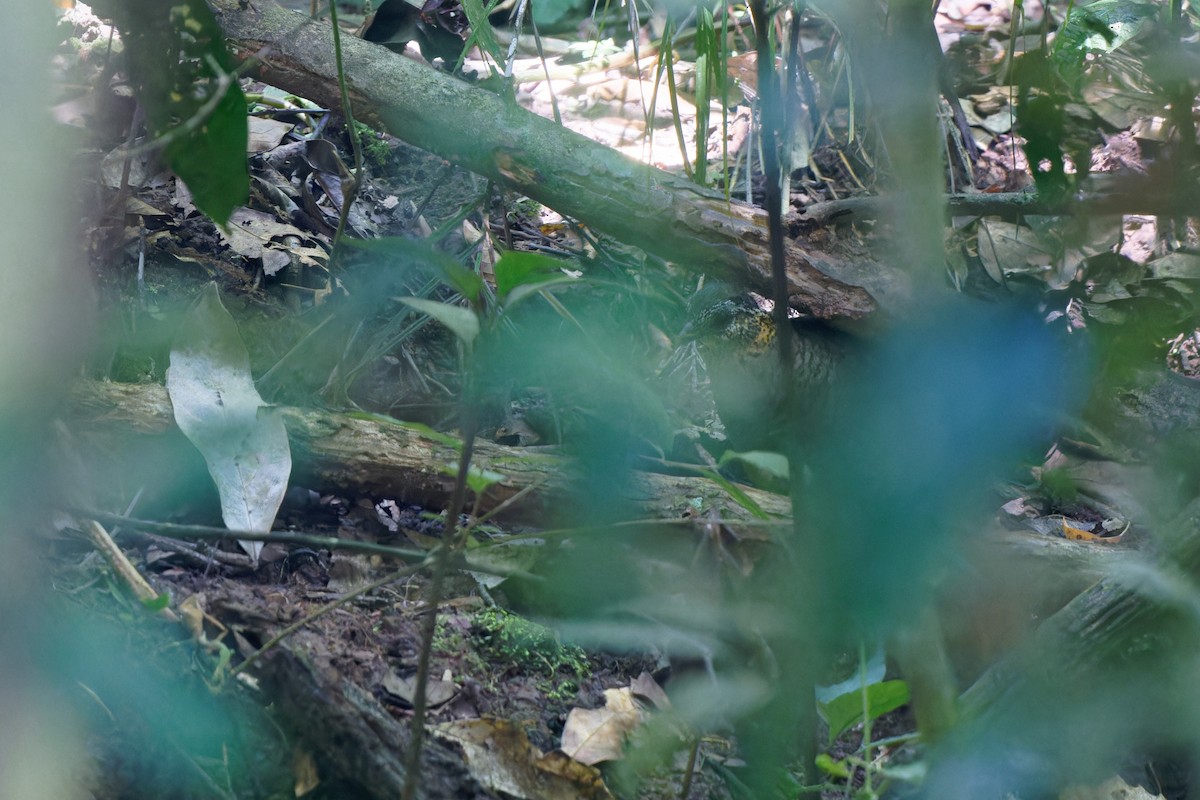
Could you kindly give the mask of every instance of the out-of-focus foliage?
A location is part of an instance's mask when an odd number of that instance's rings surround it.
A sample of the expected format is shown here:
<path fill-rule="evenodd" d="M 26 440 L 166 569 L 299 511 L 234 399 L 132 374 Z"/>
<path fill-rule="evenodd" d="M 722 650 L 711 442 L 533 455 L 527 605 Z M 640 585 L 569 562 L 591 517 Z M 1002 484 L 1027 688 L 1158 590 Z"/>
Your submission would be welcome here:
<path fill-rule="evenodd" d="M 1034 317 L 973 307 L 964 302 L 939 306 L 923 325 L 910 324 L 880 345 L 875 355 L 857 366 L 854 377 L 843 385 L 833 421 L 822 433 L 812 459 L 812 476 L 800 503 L 808 515 L 800 523 L 812 526 L 823 567 L 830 575 L 828 608 L 861 631 L 888 632 L 927 601 L 937 575 L 952 565 L 962 521 L 979 512 L 991 481 L 1042 444 L 1052 432 L 1056 415 L 1079 405 L 1086 385 L 1086 354 L 1073 353 Z"/>
<path fill-rule="evenodd" d="M 106 4 L 121 30 L 129 63 L 130 80 L 145 111 L 150 134 L 166 141 L 165 153 L 175 173 L 188 185 L 197 207 L 219 224 L 225 224 L 233 210 L 247 200 L 249 180 L 246 156 L 248 132 L 245 101 L 221 32 L 204 0 L 163 3 L 156 0 L 114 0 Z"/>
<path fill-rule="evenodd" d="M 563 23 L 571 12 L 581 9 L 584 5 L 578 0 L 546 0 L 533 4 L 533 14 L 538 26 L 551 26 Z"/>
<path fill-rule="evenodd" d="M 1100 142 L 1099 130 L 1111 124 L 1121 128 L 1124 116 L 1161 114 L 1172 102 L 1182 80 L 1196 87 L 1196 73 L 1182 66 L 1196 63 L 1195 53 L 1169 33 L 1168 3 L 1148 4 L 1124 0 L 1100 0 L 1091 4 L 1070 6 L 1067 18 L 1052 43 L 1017 58 L 1012 75 L 1017 86 L 1017 112 L 1021 135 L 1026 139 L 1025 150 L 1041 195 L 1050 200 L 1065 198 L 1089 169 L 1091 147 Z"/>
<path fill-rule="evenodd" d="M 47 530 L 49 509 L 73 488 L 54 478 L 51 419 L 66 396 L 65 387 L 87 335 L 90 317 L 88 276 L 72 246 L 77 239 L 64 157 L 71 147 L 51 124 L 46 98 L 52 96 L 47 73 L 55 42 L 53 10 L 49 3 L 21 3 L 6 9 L 4 25 L 0 27 L 0 78 L 11 125 L 8 145 L 0 153 L 6 189 L 0 196 L 0 327 L 0 501 L 6 510 L 0 529 L 0 720 L 0 797 L 69 799 L 83 796 L 71 778 L 82 758 L 83 744 L 77 718 L 63 697 L 78 690 L 68 670 L 88 658 L 74 646 L 74 629 L 55 620 L 49 580 L 43 571 L 39 532 Z"/>
<path fill-rule="evenodd" d="M 755 560 L 720 526 L 722 509 L 680 504 L 710 520 L 691 529 L 634 520 L 635 468 L 672 450 L 677 426 L 650 376 L 664 353 L 653 326 L 672 332 L 669 296 L 654 283 L 678 278 L 657 266 L 639 272 L 571 263 L 532 253 L 506 252 L 494 265 L 495 297 L 479 274 L 430 246 L 400 239 L 366 246 L 404 266 L 429 265 L 449 288 L 440 297 L 404 297 L 406 326 L 413 311 L 434 320 L 456 335 L 467 374 L 466 402 L 475 412 L 525 401 L 524 420 L 575 457 L 571 499 L 551 511 L 570 533 L 543 563 L 535 586 L 505 583 L 505 590 L 585 643 L 657 652 L 671 667 L 678 716 L 700 730 L 733 730 L 751 765 L 749 797 L 794 786 L 795 736 L 806 716 L 826 659 L 865 640 L 902 636 L 931 605 L 981 518 L 992 481 L 1044 445 L 1058 421 L 1079 410 L 1089 385 L 1092 355 L 1028 315 L 924 295 L 920 311 L 901 318 L 844 370 L 820 419 L 795 404 L 757 410 L 787 424 L 767 427 L 776 454 L 731 457 L 791 490 L 796 527 L 774 526 L 756 544 L 766 555 Z M 1163 570 L 1124 576 L 1143 595 L 1164 599 L 1179 619 L 1159 641 L 1135 642 L 1085 675 L 1048 673 L 1040 654 L 1016 665 L 1022 681 L 1006 705 L 964 722 L 931 754 L 927 797 L 978 797 L 1018 790 L 1033 796 L 1053 791 L 1065 778 L 1105 768 L 1129 740 L 1197 749 L 1194 673 L 1196 605 L 1191 577 Z M 1015 70 L 1022 130 L 1044 194 L 1064 198 L 1074 186 L 1066 165 L 1086 166 L 1096 131 L 1079 120 L 1095 84 L 1132 76 L 1131 61 L 1148 66 L 1137 87 L 1147 99 L 1191 78 L 1167 57 L 1181 52 L 1168 45 L 1148 56 L 1143 48 L 1163 31 L 1153 6 L 1107 1 L 1072 10 L 1053 47 L 1023 56 Z M 892 61 L 909 51 L 875 25 L 873 6 L 853 32 L 847 52 L 870 62 L 862 84 L 893 119 L 935 114 L 919 102 L 934 95 L 926 52 L 911 64 Z M 1149 281 L 1127 262 L 1092 254 L 1083 276 L 1104 287 L 1090 296 L 1092 318 L 1123 324 L 1163 308 L 1187 317 L 1191 285 L 1177 280 Z M 874 719 L 909 698 L 909 686 L 874 674 L 851 689 L 821 700 L 831 737 L 860 720 Z M 121 5 L 136 69 L 147 97 L 179 86 L 180 77 L 151 59 L 150 32 L 173 20 L 146 0 Z M 195 694 L 167 698 L 161 686 L 147 683 L 144 696 L 157 704 L 139 717 L 154 738 L 174 716 L 194 718 L 204 738 L 194 749 L 222 746 L 231 724 L 218 709 L 197 710 Z M 701 106 L 725 94 L 723 38 L 709 9 L 700 9 L 696 80 Z M 937 214 L 889 233 L 906 266 L 937 275 L 933 259 L 915 258 L 942 237 Z M 213 33 L 201 24 L 200 51 L 187 53 L 185 74 L 211 90 L 228 71 Z M 188 92 L 189 108 L 170 102 L 150 109 L 156 135 L 171 135 L 216 95 Z M 88 676 L 98 690 L 137 710 L 129 679 L 101 661 Z M 935 147 L 904 167 L 933 177 L 911 192 L 927 203 L 942 176 Z M 1174 441 L 1168 470 L 1181 498 L 1196 478 L 1182 467 L 1193 452 Z M 483 19 L 484 6 L 472 0 L 466 7 L 484 47 L 498 62 L 503 54 Z M 233 156 L 235 137 L 213 118 L 204 135 L 222 158 Z M 533 11 L 543 23 L 563 18 L 575 4 L 539 3 Z M 386 292 L 359 291 L 354 301 L 380 314 Z M 13 307 L 13 320 L 41 333 L 53 328 Z M 178 151 L 182 137 L 167 148 L 186 180 L 193 165 Z M 992 258 L 992 272 L 1009 278 L 1011 250 Z M 696 142 L 696 177 L 706 181 L 705 142 Z M 229 201 L 223 186 L 207 207 L 216 219 Z M 2 351 L 5 376 L 19 372 L 18 352 Z M 1143 341 L 1160 333 L 1150 326 L 1124 329 Z M 202 2 L 179 5 L 190 20 L 202 17 Z M 827 760 L 831 773 L 853 777 L 845 762 Z M 496 476 L 474 473 L 471 484 L 480 492 Z M 231 89 L 211 111 L 220 115 L 235 99 Z M 157 68 L 169 79 L 161 84 L 144 77 Z M 894 2 L 897 19 L 917 7 Z M 814 781 L 811 762 L 795 770 Z"/>
<path fill-rule="evenodd" d="M 1073 84 L 1083 79 L 1089 55 L 1100 55 L 1112 53 L 1132 39 L 1159 14 L 1159 4 L 1133 2 L 1129 0 L 1099 0 L 1092 3 L 1068 7 L 1066 20 L 1057 33 L 1052 50 L 1052 59 L 1066 81 Z"/>

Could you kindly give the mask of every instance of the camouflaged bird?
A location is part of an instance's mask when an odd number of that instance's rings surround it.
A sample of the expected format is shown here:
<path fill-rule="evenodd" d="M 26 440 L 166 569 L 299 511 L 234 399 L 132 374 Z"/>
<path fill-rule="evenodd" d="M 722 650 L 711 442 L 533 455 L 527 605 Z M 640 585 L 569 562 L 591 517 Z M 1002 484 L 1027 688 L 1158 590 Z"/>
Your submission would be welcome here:
<path fill-rule="evenodd" d="M 794 336 L 791 367 L 784 373 L 777 350 L 775 321 L 771 313 L 750 295 L 742 294 L 707 305 L 684 331 L 685 337 L 697 343 L 706 368 L 713 399 L 731 447 L 738 451 L 756 450 L 787 451 L 790 436 L 807 437 L 823 424 L 833 387 L 845 358 L 853 348 L 851 337 L 813 319 L 792 318 L 789 334 Z M 786 391 L 790 382 L 791 398 Z"/>

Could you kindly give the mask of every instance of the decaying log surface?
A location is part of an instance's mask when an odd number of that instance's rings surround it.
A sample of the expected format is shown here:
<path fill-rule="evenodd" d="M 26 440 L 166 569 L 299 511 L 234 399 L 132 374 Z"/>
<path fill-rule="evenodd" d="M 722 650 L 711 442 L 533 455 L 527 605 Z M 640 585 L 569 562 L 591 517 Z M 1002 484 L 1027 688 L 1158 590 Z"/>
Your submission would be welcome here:
<path fill-rule="evenodd" d="M 335 490 L 417 504 L 436 509 L 446 506 L 454 481 L 442 468 L 458 461 L 458 448 L 426 435 L 420 430 L 381 418 L 281 407 L 292 450 L 294 483 L 327 491 Z M 482 497 L 480 511 L 485 513 L 508 501 L 501 519 L 543 523 L 552 518 L 556 502 L 570 503 L 571 460 L 539 448 L 514 448 L 479 440 L 475 450 L 474 465 L 505 476 Z M 161 386 L 82 381 L 73 388 L 70 428 L 82 437 L 179 437 L 167 391 Z M 639 496 L 627 499 L 648 518 L 658 520 L 679 519 L 696 507 L 715 510 L 723 521 L 746 521 L 752 515 L 713 482 L 703 479 L 643 473 L 637 483 Z M 747 488 L 746 493 L 768 514 L 785 518 L 790 512 L 790 504 L 784 497 Z M 176 469 L 163 464 L 157 471 L 166 472 Z M 523 489 L 527 493 L 512 502 Z"/>
<path fill-rule="evenodd" d="M 394 718 L 368 690 L 341 675 L 319 642 L 308 644 L 311 637 L 304 630 L 283 641 L 255 670 L 273 700 L 277 713 L 304 737 L 304 743 L 314 751 L 327 776 L 336 776 L 342 796 L 384 800 L 402 796 L 406 775 L 403 756 L 411 739 L 408 725 Z M 422 781 L 418 796 L 427 800 L 481 799 L 499 797 L 480 786 L 468 773 L 462 758 L 448 746 L 428 736 L 422 751 Z"/>
<path fill-rule="evenodd" d="M 326 785 L 333 781 L 333 795 L 381 800 L 400 797 L 406 777 L 403 755 L 412 739 L 407 720 L 385 708 L 370 688 L 343 673 L 329 643 L 313 632 L 301 629 L 264 655 L 253 669 L 280 720 L 310 748 Z M 443 508 L 453 487 L 440 468 L 457 460 L 458 449 L 414 429 L 372 418 L 289 408 L 280 408 L 292 444 L 295 479 L 314 488 L 341 489 L 428 505 Z M 191 495 L 200 482 L 209 482 L 202 462 L 192 464 L 199 456 L 175 426 L 170 399 L 162 386 L 82 381 L 73 388 L 66 424 L 84 462 L 111 457 L 109 473 L 121 473 L 127 488 L 137 488 L 148 475 L 161 477 L 173 484 L 183 482 Z M 482 510 L 491 509 L 528 487 L 528 494 L 508 515 L 533 521 L 567 496 L 568 458 L 479 442 L 474 464 L 507 476 L 483 499 Z M 636 484 L 645 493 L 632 501 L 655 519 L 679 518 L 697 497 L 729 519 L 743 519 L 750 516 L 710 481 L 646 474 Z M 422 782 L 418 797 L 434 800 L 498 797 L 473 778 L 455 748 L 430 735 L 422 751 Z M 282 621 L 251 614 L 258 606 L 223 600 L 210 588 L 210 610 L 226 624 L 261 643 L 277 633 Z M 785 499 L 747 489 L 763 507 L 778 515 L 787 511 Z"/>
<path fill-rule="evenodd" d="M 343 36 L 344 73 L 356 116 L 366 123 L 523 194 L 618 239 L 678 265 L 765 291 L 771 286 L 766 212 L 704 189 L 679 176 L 650 167 L 529 112 L 490 92 L 395 54 L 381 46 Z M 330 24 L 279 8 L 272 0 L 208 0 L 218 22 L 241 59 L 254 60 L 252 76 L 337 110 L 341 108 Z M 880 265 L 870 268 L 788 241 L 789 302 L 817 317 L 857 319 L 869 314 L 888 293 L 904 295 L 904 282 Z"/>

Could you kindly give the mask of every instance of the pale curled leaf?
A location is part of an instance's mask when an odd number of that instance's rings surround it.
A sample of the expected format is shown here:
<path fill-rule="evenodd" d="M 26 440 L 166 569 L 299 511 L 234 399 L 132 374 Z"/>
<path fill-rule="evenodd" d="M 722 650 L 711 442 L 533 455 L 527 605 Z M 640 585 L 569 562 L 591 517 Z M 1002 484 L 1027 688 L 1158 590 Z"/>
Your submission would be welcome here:
<path fill-rule="evenodd" d="M 234 320 L 221 303 L 216 284 L 211 282 L 184 322 L 177 345 L 171 351 L 167 382 L 176 421 L 183 433 L 203 455 L 219 492 L 223 519 L 229 529 L 269 532 L 287 487 L 292 464 L 286 431 L 279 416 L 265 404 L 252 383 L 248 356 Z M 262 550 L 263 542 L 240 541 L 241 547 L 255 559 Z"/>
<path fill-rule="evenodd" d="M 386 673 L 381 680 L 381 685 L 385 692 L 411 705 L 416 693 L 416 687 L 415 676 L 411 678 L 403 677 L 393 670 Z M 426 682 L 426 701 L 430 708 L 436 708 L 445 704 L 458 695 L 459 689 L 452 679 L 431 679 Z"/>

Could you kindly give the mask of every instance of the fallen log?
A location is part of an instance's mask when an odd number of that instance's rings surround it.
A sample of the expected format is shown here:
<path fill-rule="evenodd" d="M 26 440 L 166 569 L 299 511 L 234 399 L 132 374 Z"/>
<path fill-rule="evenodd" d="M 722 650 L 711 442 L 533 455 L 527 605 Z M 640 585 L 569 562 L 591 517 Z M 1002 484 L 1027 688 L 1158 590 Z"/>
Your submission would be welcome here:
<path fill-rule="evenodd" d="M 442 468 L 458 460 L 458 448 L 422 430 L 380 417 L 283 407 L 281 412 L 293 453 L 293 483 L 326 492 L 335 491 L 439 509 L 448 504 L 454 481 Z M 176 428 L 169 397 L 162 385 L 80 381 L 72 389 L 67 427 L 86 450 L 81 454 L 97 475 L 118 477 L 126 489 L 158 477 L 158 491 L 170 493 L 172 485 L 194 495 L 197 482 L 212 484 L 201 456 Z M 479 502 L 481 514 L 505 505 L 500 520 L 543 525 L 555 517 L 556 503 L 572 503 L 572 461 L 555 448 L 520 448 L 479 441 L 475 449 L 475 465 L 503 476 Z M 626 499 L 643 518 L 660 522 L 696 517 L 719 520 L 735 532 L 759 540 L 765 535 L 753 512 L 710 479 L 638 471 L 633 486 L 637 496 Z M 1120 553 L 1030 534 L 996 531 L 992 544 L 971 557 L 982 563 L 1005 557 L 1056 574 L 1059 587 L 1068 583 L 1083 587 L 1097 579 Z M 767 516 L 782 524 L 791 517 L 789 498 L 743 486 L 737 488 Z"/>
<path fill-rule="evenodd" d="M 416 504 L 435 509 L 444 508 L 452 493 L 453 479 L 443 468 L 458 461 L 458 447 L 427 430 L 372 415 L 358 415 L 285 407 L 280 409 L 292 448 L 294 484 Z M 70 430 L 87 448 L 86 458 L 112 458 L 113 463 L 100 467 L 100 475 L 123 475 L 125 485 L 158 477 L 194 490 L 196 480 L 206 480 L 204 462 L 176 428 L 169 397 L 163 386 L 81 381 L 72 390 Z M 572 472 L 569 459 L 546 448 L 516 448 L 479 440 L 476 445 L 473 464 L 504 477 L 490 487 L 478 506 L 482 514 L 506 504 L 500 519 L 544 524 L 557 504 L 570 502 Z M 681 519 L 699 507 L 730 523 L 747 522 L 754 516 L 712 480 L 640 472 L 637 497 L 627 498 L 645 517 L 657 520 Z M 781 519 L 791 514 L 788 498 L 745 487 L 743 491 L 764 513 Z"/>

